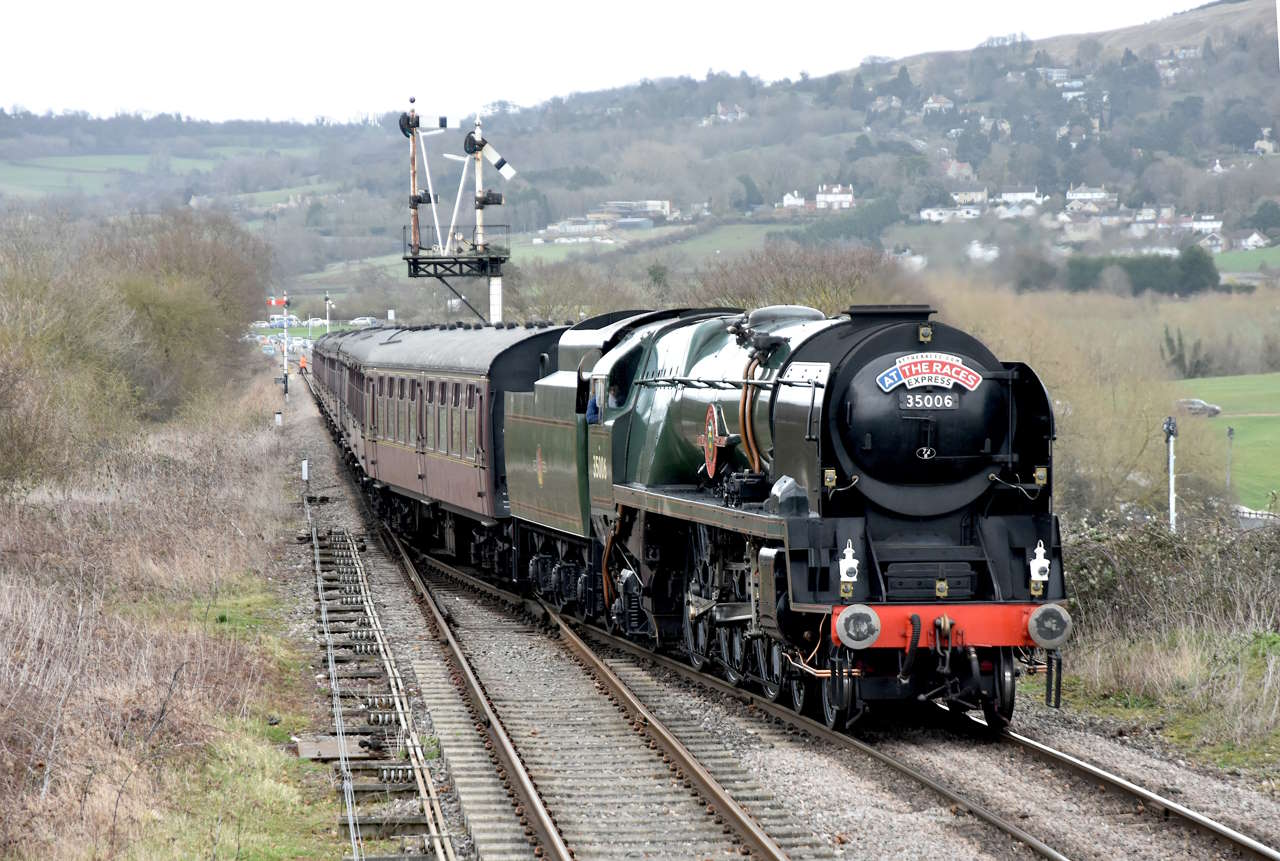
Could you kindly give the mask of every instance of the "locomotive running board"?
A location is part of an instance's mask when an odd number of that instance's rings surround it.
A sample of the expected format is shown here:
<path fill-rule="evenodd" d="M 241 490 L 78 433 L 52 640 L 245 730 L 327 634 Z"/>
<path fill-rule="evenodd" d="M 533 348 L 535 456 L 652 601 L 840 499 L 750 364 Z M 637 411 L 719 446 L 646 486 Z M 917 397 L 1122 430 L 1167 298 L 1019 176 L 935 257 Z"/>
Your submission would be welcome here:
<path fill-rule="evenodd" d="M 782 517 L 727 507 L 722 504 L 708 501 L 703 494 L 683 489 L 665 488 L 660 493 L 639 486 L 615 484 L 613 488 L 614 501 L 624 506 L 679 519 L 727 529 L 767 539 L 784 539 L 786 535 L 786 522 Z"/>

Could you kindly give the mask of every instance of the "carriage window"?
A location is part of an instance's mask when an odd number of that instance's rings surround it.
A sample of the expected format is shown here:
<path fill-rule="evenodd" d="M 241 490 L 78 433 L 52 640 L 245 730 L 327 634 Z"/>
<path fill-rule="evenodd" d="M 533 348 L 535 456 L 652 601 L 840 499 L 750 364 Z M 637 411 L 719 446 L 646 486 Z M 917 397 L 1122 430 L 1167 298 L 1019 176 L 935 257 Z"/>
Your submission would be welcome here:
<path fill-rule="evenodd" d="M 435 388 L 435 381 L 428 381 L 426 390 L 425 419 L 424 424 L 426 449 L 435 449 L 436 431 L 436 406 L 434 402 Z"/>
<path fill-rule="evenodd" d="M 447 417 L 448 413 L 447 402 L 446 383 L 440 382 L 437 387 L 436 416 L 437 425 L 435 450 L 443 452 L 447 450 Z"/>
<path fill-rule="evenodd" d="M 461 455 L 462 419 L 462 411 L 460 407 L 460 398 L 461 384 L 454 382 L 451 387 L 451 402 L 449 436 L 449 454 L 456 456 Z"/>
<path fill-rule="evenodd" d="M 406 401 L 404 380 L 400 378 L 398 387 L 399 391 L 399 397 L 396 407 L 396 417 L 397 421 L 396 434 L 397 440 L 402 444 L 407 442 L 408 418 L 407 414 L 408 408 L 408 402 Z"/>

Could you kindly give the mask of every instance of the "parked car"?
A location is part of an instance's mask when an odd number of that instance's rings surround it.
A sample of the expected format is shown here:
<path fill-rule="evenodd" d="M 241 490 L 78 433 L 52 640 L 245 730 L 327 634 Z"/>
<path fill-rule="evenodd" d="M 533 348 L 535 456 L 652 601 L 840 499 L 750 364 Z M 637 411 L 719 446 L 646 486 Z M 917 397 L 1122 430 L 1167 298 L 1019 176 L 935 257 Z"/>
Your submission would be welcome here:
<path fill-rule="evenodd" d="M 264 355 L 271 356 L 276 356 L 276 349 L 272 344 L 268 343 L 263 345 L 261 349 Z"/>
<path fill-rule="evenodd" d="M 259 329 L 271 328 L 271 322 L 264 320 L 256 320 L 251 325 L 252 328 Z"/>
<path fill-rule="evenodd" d="M 272 315 L 270 319 L 270 328 L 282 328 L 297 327 L 301 325 L 297 315 Z"/>
<path fill-rule="evenodd" d="M 370 316 L 361 316 L 350 320 L 350 325 L 364 327 L 377 325 L 378 321 L 377 318 Z"/>
<path fill-rule="evenodd" d="M 314 327 L 317 326 L 321 326 L 325 325 L 325 318 L 312 317 L 303 322 L 301 325 Z"/>
<path fill-rule="evenodd" d="M 1203 415 L 1209 417 L 1213 417 L 1219 415 L 1222 411 L 1221 407 L 1197 398 L 1185 398 L 1177 400 L 1176 405 L 1179 411 L 1192 415 Z"/>

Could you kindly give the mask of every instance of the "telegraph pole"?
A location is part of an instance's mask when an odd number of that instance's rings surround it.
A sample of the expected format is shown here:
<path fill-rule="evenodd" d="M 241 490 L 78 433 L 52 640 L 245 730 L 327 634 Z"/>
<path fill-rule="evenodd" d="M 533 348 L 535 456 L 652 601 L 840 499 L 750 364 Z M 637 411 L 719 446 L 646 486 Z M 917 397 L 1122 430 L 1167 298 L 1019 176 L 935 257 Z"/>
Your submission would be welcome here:
<path fill-rule="evenodd" d="M 330 309 L 332 305 L 332 302 L 329 295 L 326 290 L 325 299 L 324 297 L 326 315 L 325 320 L 326 334 L 330 334 Z"/>
<path fill-rule="evenodd" d="M 289 302 L 287 291 L 284 292 L 284 329 L 283 348 L 282 379 L 284 395 L 286 402 L 288 399 L 288 357 L 289 335 Z"/>
<path fill-rule="evenodd" d="M 1234 435 L 1234 428 L 1228 425 L 1227 432 L 1227 453 L 1226 476 L 1226 488 L 1229 492 L 1231 485 L 1232 448 Z"/>
<path fill-rule="evenodd" d="M 1166 438 L 1168 453 L 1169 508 L 1169 528 L 1172 533 L 1177 533 L 1176 518 L 1175 462 L 1175 442 L 1177 434 L 1177 426 L 1174 418 L 1170 416 L 1164 421 L 1163 428 Z"/>

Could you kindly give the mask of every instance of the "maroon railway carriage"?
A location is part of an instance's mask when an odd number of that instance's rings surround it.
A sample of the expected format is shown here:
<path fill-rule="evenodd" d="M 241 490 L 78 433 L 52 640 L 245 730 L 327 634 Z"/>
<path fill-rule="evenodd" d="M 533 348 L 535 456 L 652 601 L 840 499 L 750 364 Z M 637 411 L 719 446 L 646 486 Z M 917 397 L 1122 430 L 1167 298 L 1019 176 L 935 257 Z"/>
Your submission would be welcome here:
<path fill-rule="evenodd" d="M 451 324 L 447 326 L 366 329 L 333 334 L 317 341 L 313 351 L 313 377 L 318 394 L 337 423 L 348 458 L 358 465 L 364 480 L 394 493 L 373 494 L 408 526 L 419 527 L 419 518 L 429 514 L 450 552 L 456 552 L 459 533 L 454 513 L 478 522 L 480 528 L 467 533 L 473 541 L 484 541 L 484 533 L 509 516 L 503 436 L 504 392 L 533 390 L 534 381 L 555 367 L 557 343 L 564 329 L 543 323 L 536 326 Z"/>

